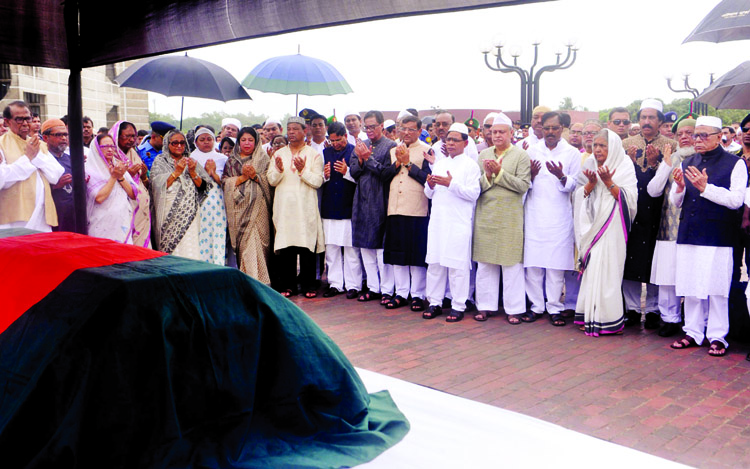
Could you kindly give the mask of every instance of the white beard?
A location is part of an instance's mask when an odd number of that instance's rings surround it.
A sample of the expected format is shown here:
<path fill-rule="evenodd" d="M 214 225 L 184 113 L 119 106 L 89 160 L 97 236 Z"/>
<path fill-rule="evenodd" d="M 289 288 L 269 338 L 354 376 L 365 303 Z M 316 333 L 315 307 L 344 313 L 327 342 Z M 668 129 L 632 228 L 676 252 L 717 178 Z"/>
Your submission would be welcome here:
<path fill-rule="evenodd" d="M 681 160 L 685 160 L 686 158 L 695 154 L 695 150 L 693 146 L 688 146 L 690 147 L 681 147 L 676 150 L 675 154 L 679 156 L 680 156 Z"/>

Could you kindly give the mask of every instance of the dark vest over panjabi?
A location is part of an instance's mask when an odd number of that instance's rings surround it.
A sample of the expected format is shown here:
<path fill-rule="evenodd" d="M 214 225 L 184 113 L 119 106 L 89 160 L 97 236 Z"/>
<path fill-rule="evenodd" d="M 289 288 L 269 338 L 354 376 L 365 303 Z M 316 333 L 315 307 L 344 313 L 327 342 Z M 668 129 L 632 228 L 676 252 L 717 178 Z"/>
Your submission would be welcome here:
<path fill-rule="evenodd" d="M 330 179 L 322 185 L 321 218 L 328 219 L 352 219 L 352 214 L 353 200 L 357 184 L 345 179 L 343 175 L 334 169 L 334 162 L 343 160 L 348 163 L 353 153 L 354 146 L 348 143 L 344 150 L 336 152 L 332 146 L 324 149 L 323 153 L 324 165 L 331 164 Z"/>
<path fill-rule="evenodd" d="M 680 219 L 677 243 L 705 246 L 718 246 L 731 247 L 735 245 L 739 234 L 738 226 L 738 211 L 720 205 L 701 196 L 700 191 L 696 188 L 685 177 L 685 192 Z M 690 166 L 694 166 L 701 172 L 705 169 L 708 176 L 708 183 L 718 187 L 729 189 L 731 184 L 731 174 L 739 158 L 719 147 L 704 154 L 696 154 L 683 161 L 682 166 L 683 171 Z"/>

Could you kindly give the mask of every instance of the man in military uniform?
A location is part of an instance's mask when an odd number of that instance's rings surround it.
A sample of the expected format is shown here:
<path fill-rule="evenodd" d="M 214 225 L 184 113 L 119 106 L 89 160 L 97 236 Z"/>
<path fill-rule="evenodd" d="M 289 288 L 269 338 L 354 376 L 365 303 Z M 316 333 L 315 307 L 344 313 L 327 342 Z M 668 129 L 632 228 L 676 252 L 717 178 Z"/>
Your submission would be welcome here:
<path fill-rule="evenodd" d="M 175 126 L 162 121 L 155 121 L 151 123 L 152 134 L 146 137 L 137 148 L 137 151 L 140 157 L 149 169 L 149 171 L 154 160 L 162 151 L 163 145 L 163 138 L 166 133 L 175 128 Z"/>
<path fill-rule="evenodd" d="M 480 125 L 478 120 L 473 117 L 473 111 L 472 116 L 463 123 L 466 125 L 469 131 L 469 137 L 476 143 L 481 143 L 480 132 L 479 133 Z"/>
<path fill-rule="evenodd" d="M 637 212 L 628 237 L 626 262 L 624 271 L 623 292 L 626 305 L 625 327 L 640 324 L 642 312 L 646 314 L 645 328 L 656 329 L 660 327 L 660 315 L 658 311 L 658 287 L 650 283 L 652 261 L 661 218 L 661 212 L 664 196 L 652 197 L 648 194 L 647 186 L 654 177 L 658 167 L 663 158 L 663 149 L 668 145 L 674 153 L 678 143 L 661 135 L 659 130 L 664 121 L 663 106 L 660 101 L 653 99 L 646 99 L 642 103 L 637 115 L 641 133 L 623 140 L 623 146 L 634 163 L 637 180 L 638 193 Z M 645 310 L 641 306 L 642 282 L 647 284 L 646 305 Z"/>

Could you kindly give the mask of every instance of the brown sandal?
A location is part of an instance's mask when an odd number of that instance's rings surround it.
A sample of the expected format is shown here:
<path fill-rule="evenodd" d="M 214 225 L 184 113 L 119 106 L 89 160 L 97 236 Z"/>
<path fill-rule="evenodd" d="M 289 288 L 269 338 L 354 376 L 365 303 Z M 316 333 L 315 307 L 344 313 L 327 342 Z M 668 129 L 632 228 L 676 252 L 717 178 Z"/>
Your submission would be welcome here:
<path fill-rule="evenodd" d="M 700 345 L 690 336 L 686 335 L 686 336 L 670 345 L 671 349 L 679 349 L 677 350 L 684 349 L 693 347 L 697 347 Z"/>

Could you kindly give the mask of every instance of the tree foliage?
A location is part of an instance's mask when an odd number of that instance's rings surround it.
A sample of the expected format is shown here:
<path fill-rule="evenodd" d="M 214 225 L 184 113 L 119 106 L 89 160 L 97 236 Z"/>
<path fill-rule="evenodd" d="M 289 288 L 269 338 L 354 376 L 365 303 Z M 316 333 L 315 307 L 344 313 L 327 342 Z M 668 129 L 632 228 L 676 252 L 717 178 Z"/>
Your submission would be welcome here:
<path fill-rule="evenodd" d="M 266 121 L 267 116 L 263 115 L 257 115 L 250 113 L 245 114 L 241 113 L 230 114 L 225 112 L 207 112 L 198 117 L 189 117 L 183 118 L 182 130 L 186 131 L 194 127 L 199 124 L 212 126 L 218 132 L 221 127 L 222 120 L 226 118 L 235 118 L 239 120 L 243 126 L 249 126 L 255 124 L 261 124 Z M 149 112 L 149 121 L 152 122 L 157 120 L 167 122 L 175 126 L 179 126 L 179 119 L 170 114 L 165 114 Z M 285 121 L 291 115 L 285 115 L 282 121 Z"/>
<path fill-rule="evenodd" d="M 734 122 L 740 122 L 748 114 L 748 110 L 735 110 L 727 109 L 717 110 L 709 105 L 708 110 L 708 115 L 720 117 L 724 125 L 729 125 Z M 689 112 L 691 100 L 688 98 L 674 99 L 669 103 L 664 103 L 664 112 L 675 111 L 679 117 Z M 636 100 L 625 106 L 634 121 L 636 114 L 640 107 L 642 100 Z M 607 122 L 609 113 L 613 107 L 599 111 L 599 120 L 602 122 Z"/>

